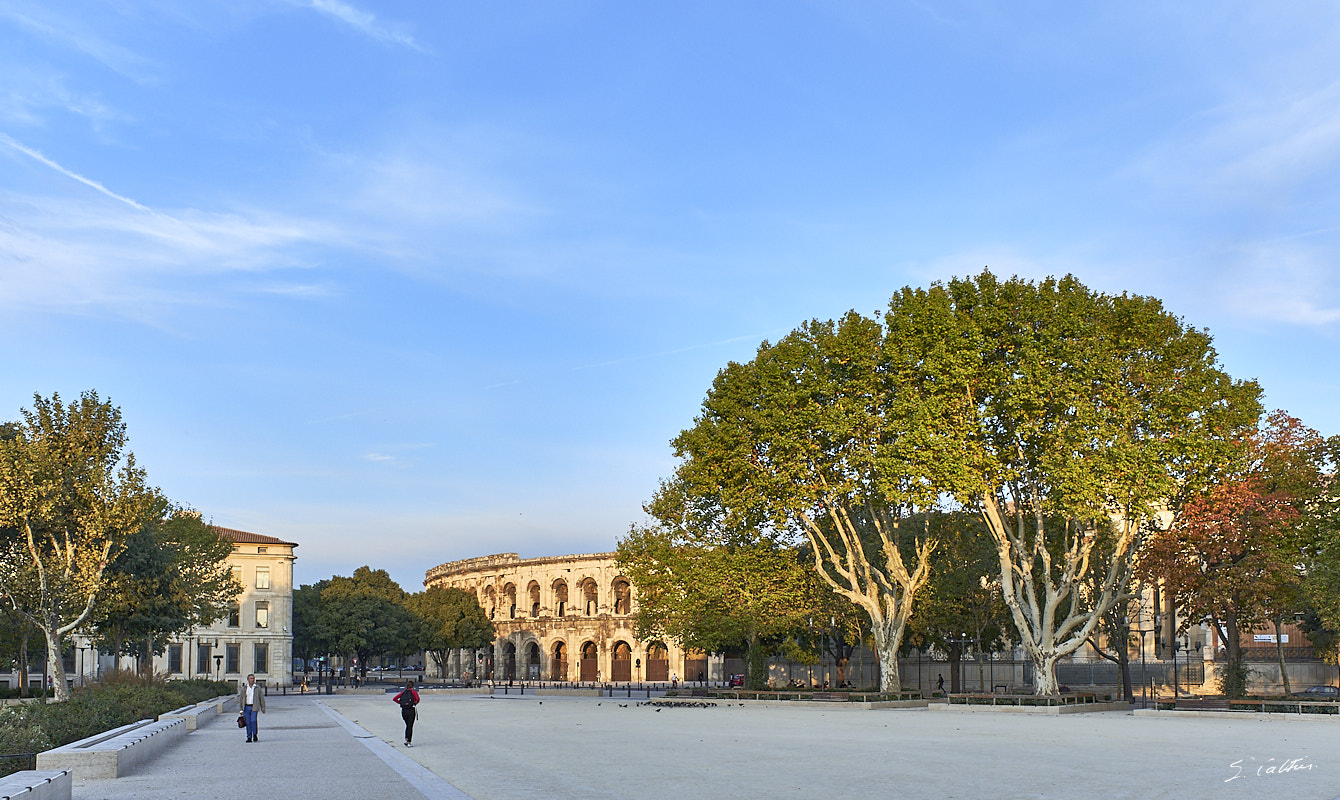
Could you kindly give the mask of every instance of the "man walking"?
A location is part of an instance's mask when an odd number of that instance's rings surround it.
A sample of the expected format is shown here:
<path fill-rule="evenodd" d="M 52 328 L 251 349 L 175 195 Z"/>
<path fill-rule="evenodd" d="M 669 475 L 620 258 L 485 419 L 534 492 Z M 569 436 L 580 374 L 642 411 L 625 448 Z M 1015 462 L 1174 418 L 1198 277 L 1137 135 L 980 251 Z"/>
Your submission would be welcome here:
<path fill-rule="evenodd" d="M 258 741 L 257 720 L 257 708 L 261 713 L 265 713 L 265 697 L 262 687 L 257 686 L 254 674 L 248 674 L 246 683 L 240 688 L 238 698 L 239 707 L 246 724 L 247 743 Z"/>

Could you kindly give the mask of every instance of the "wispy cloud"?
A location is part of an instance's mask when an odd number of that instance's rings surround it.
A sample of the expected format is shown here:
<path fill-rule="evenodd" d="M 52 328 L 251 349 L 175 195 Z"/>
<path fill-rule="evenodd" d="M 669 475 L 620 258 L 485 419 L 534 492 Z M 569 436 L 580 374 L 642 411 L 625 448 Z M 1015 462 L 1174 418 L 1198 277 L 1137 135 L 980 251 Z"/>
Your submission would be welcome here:
<path fill-rule="evenodd" d="M 179 303 L 191 296 L 166 287 L 189 284 L 181 278 L 208 273 L 265 271 L 308 263 L 294 248 L 341 241 L 340 228 L 256 210 L 217 212 L 183 209 L 169 213 L 157 210 L 66 166 L 5 134 L 0 134 L 0 158 L 25 159 L 56 176 L 42 193 L 0 189 L 0 306 L 85 308 L 144 313 L 146 304 Z M 289 294 L 315 294 L 310 283 L 284 288 Z M 283 286 L 270 282 L 270 290 Z"/>
<path fill-rule="evenodd" d="M 1312 327 L 1327 327 L 1340 323 L 1340 276 L 1336 272 L 1333 259 L 1326 254 L 1300 241 L 1281 240 L 1255 243 L 1243 249 L 1235 265 L 1218 282 L 1218 291 L 1228 309 L 1242 318 Z"/>
<path fill-rule="evenodd" d="M 375 15 L 338 0 L 310 0 L 308 6 L 319 12 L 330 16 L 356 29 L 367 36 L 382 42 L 401 45 L 417 50 L 424 50 L 412 36 L 378 20 Z"/>
<path fill-rule="evenodd" d="M 84 55 L 125 76 L 142 81 L 151 79 L 157 68 L 153 61 L 132 50 L 110 41 L 89 29 L 89 17 L 75 14 L 63 14 L 33 3 L 26 12 L 21 12 L 8 3 L 0 4 L 0 18 L 9 19 L 17 27 L 47 42 Z"/>
<path fill-rule="evenodd" d="M 1263 191 L 1306 181 L 1340 163 L 1340 78 L 1324 84 L 1291 93 L 1240 96 L 1187 120 L 1154 145 L 1134 164 L 1134 171 L 1156 186 L 1165 186 L 1180 191 L 1188 189 L 1229 199 L 1258 195 Z"/>

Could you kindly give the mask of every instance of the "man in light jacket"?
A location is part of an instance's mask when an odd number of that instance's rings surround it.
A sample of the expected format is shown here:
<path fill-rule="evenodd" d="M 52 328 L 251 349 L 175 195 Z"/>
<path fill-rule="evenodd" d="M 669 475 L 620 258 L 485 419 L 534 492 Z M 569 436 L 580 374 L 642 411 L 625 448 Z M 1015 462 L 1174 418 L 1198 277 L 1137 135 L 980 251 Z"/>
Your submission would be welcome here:
<path fill-rule="evenodd" d="M 265 713 L 265 698 L 263 687 L 257 685 L 254 674 L 248 674 L 246 683 L 239 689 L 238 701 L 240 712 L 246 723 L 247 743 L 258 741 L 257 728 L 257 709 L 261 713 Z"/>

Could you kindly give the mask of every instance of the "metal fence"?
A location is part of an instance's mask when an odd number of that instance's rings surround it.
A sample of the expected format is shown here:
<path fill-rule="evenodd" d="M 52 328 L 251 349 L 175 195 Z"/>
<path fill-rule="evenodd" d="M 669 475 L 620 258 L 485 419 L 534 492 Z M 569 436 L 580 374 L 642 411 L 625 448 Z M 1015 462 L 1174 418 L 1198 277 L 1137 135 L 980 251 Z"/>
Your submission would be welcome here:
<path fill-rule="evenodd" d="M 1176 681 L 1173 675 L 1174 665 L 1173 661 L 1145 662 L 1130 662 L 1129 667 L 1132 686 L 1142 686 L 1150 683 L 1171 685 L 1175 682 L 1182 685 L 1199 685 L 1205 681 L 1204 662 L 1194 660 L 1190 663 L 1180 662 L 1176 664 Z M 1057 664 L 1057 679 L 1062 685 L 1094 685 L 1117 686 L 1122 682 L 1118 664 L 1106 660 L 1086 662 L 1065 662 Z"/>
<path fill-rule="evenodd" d="M 36 769 L 37 753 L 23 753 L 19 754 L 0 754 L 0 777 L 21 771 Z"/>

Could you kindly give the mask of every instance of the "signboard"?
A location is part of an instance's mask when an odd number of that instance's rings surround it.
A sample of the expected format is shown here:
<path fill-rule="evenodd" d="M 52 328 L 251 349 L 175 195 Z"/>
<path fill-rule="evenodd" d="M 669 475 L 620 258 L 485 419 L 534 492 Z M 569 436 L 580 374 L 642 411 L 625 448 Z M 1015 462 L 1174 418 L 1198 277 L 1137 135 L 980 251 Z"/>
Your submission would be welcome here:
<path fill-rule="evenodd" d="M 1256 642 L 1276 643 L 1276 638 L 1274 634 L 1254 634 L 1253 640 Z M 1282 634 L 1280 640 L 1280 644 L 1287 644 L 1289 640 L 1289 634 Z"/>

